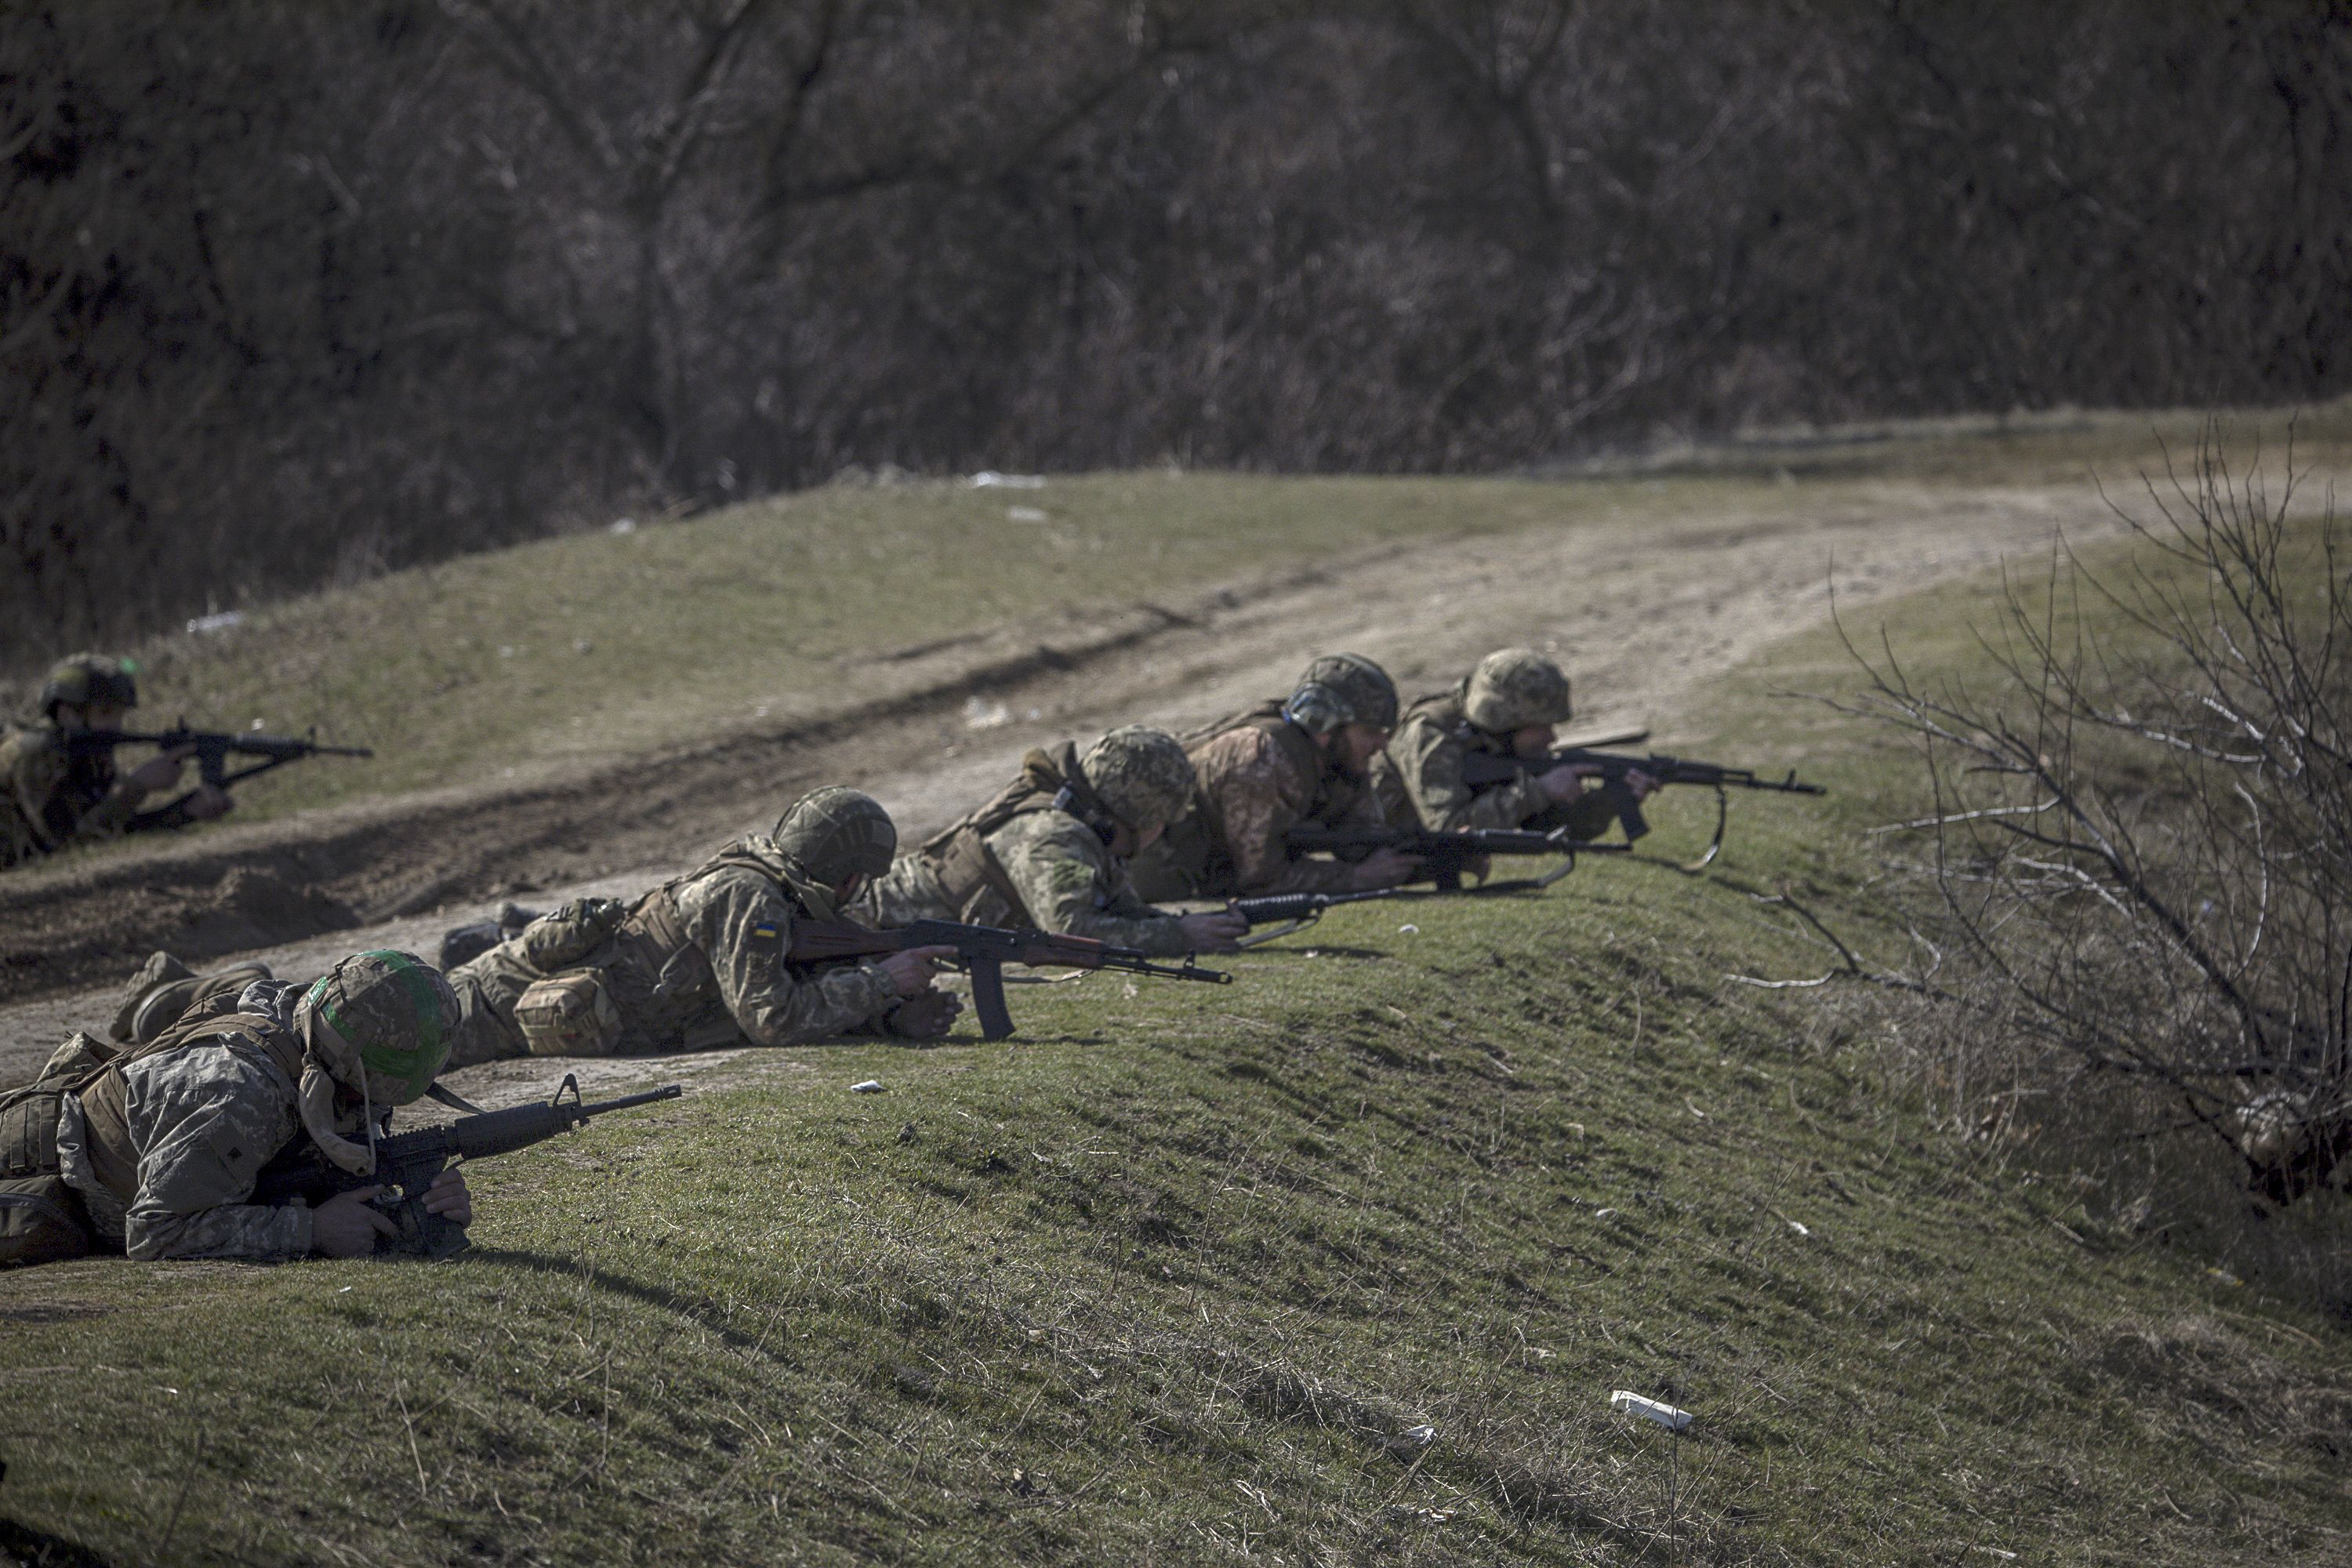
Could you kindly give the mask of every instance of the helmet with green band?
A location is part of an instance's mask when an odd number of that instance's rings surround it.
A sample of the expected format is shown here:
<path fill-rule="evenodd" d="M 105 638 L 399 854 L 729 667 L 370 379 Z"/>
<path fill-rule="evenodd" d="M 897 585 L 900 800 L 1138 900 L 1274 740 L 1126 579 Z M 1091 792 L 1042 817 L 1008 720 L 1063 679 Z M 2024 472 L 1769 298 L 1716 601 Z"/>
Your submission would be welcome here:
<path fill-rule="evenodd" d="M 36 705 L 42 713 L 51 713 L 58 704 L 83 707 L 94 704 L 126 709 L 137 706 L 136 665 L 130 659 L 84 653 L 62 660 L 48 671 Z"/>
<path fill-rule="evenodd" d="M 308 1030 L 311 1053 L 333 1079 L 383 1105 L 408 1104 L 424 1095 L 447 1059 L 459 1016 L 458 999 L 440 973 L 409 952 L 377 949 L 344 958 L 307 993 L 302 1005 L 320 1026 Z"/>

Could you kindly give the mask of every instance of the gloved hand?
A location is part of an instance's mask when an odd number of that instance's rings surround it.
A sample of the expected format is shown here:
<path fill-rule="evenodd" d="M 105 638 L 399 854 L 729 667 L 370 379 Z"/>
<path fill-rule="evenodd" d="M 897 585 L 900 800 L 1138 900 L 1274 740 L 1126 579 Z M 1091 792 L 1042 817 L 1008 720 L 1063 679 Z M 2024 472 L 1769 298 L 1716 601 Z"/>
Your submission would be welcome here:
<path fill-rule="evenodd" d="M 961 997 L 953 993 L 929 989 L 900 1002 L 886 1015 L 886 1026 L 894 1036 L 913 1039 L 936 1039 L 947 1035 L 962 1010 Z"/>

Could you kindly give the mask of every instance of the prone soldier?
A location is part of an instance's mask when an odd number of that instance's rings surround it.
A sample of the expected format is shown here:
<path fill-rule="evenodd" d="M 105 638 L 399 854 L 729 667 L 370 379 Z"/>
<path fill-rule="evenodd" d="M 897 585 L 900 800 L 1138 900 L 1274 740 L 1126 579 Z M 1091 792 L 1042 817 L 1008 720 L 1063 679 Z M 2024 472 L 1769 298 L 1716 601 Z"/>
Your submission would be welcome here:
<path fill-rule="evenodd" d="M 981 925 L 1024 927 L 1089 939 L 1156 955 L 1234 951 L 1248 924 L 1229 911 L 1178 916 L 1153 907 L 1137 893 L 1127 870 L 1129 860 L 1157 839 L 1183 808 L 1194 784 L 1193 767 L 1173 735 L 1140 725 L 1112 729 L 1081 756 L 1071 742 L 1028 752 L 1020 774 L 992 799 L 898 859 L 862 900 L 861 912 L 884 929 L 930 918 Z"/>
<path fill-rule="evenodd" d="M 1271 700 L 1187 736 L 1187 754 L 1197 778 L 1185 805 L 1162 836 L 1136 857 L 1132 873 L 1139 894 L 1150 899 L 1228 898 L 1285 893 L 1377 890 L 1401 885 L 1415 873 L 1413 858 L 1383 848 L 1352 863 L 1297 854 L 1284 845 L 1292 828 L 1379 827 L 1385 821 L 1370 787 L 1369 768 L 1389 740 L 1399 709 L 1395 685 L 1376 662 L 1342 653 L 1312 660 L 1287 698 Z"/>
<path fill-rule="evenodd" d="M 0 741 L 0 869 L 82 841 L 173 828 L 223 816 L 235 805 L 226 791 L 206 783 L 160 807 L 142 809 L 148 795 L 175 788 L 194 747 L 186 745 L 162 752 L 128 773 L 118 773 L 110 751 L 76 751 L 68 739 L 78 732 L 117 731 L 138 700 L 134 667 L 126 660 L 80 653 L 52 668 L 37 700 L 37 716 L 9 726 Z"/>
<path fill-rule="evenodd" d="M 803 967 L 786 963 L 794 921 L 830 921 L 891 863 L 897 831 L 882 806 L 858 791 L 829 786 L 794 802 L 770 833 L 740 837 L 701 866 L 628 903 L 586 899 L 557 910 L 449 973 L 462 1008 L 452 1066 L 529 1055 L 581 1056 L 796 1044 L 877 1028 L 909 1038 L 937 1038 L 952 1026 L 961 1000 L 930 985 L 939 961 L 953 955 L 946 947 L 911 948 L 875 961 Z"/>
<path fill-rule="evenodd" d="M 369 1255 L 393 1223 L 368 1205 L 381 1189 L 362 1184 L 312 1208 L 299 1201 L 273 1205 L 249 1201 L 280 1165 L 318 1153 L 345 1172 L 366 1176 L 393 1109 L 426 1094 L 446 1059 L 458 1019 L 458 1001 L 438 973 L 406 952 L 376 950 L 350 956 L 308 988 L 261 977 L 236 991 L 218 989 L 145 1044 L 117 1051 L 81 1033 L 68 1038 L 32 1085 L 0 1098 L 0 1263 L 40 1263 L 112 1245 L 134 1258 L 355 1257 Z M 472 1204 L 461 1173 L 451 1169 L 434 1181 L 423 1206 L 461 1226 L 471 1222 Z"/>
<path fill-rule="evenodd" d="M 1465 761 L 1473 752 L 1506 762 L 1544 763 L 1553 743 L 1556 727 L 1572 717 L 1570 679 L 1556 662 L 1532 648 L 1517 647 L 1487 654 L 1452 690 L 1423 698 L 1409 708 L 1372 773 L 1373 788 L 1389 824 L 1444 832 L 1476 828 L 1566 829 L 1571 840 L 1595 839 L 1610 826 L 1614 808 L 1590 787 L 1601 775 L 1599 768 L 1583 764 L 1508 768 L 1499 782 L 1475 787 L 1465 780 Z M 1637 770 L 1625 774 L 1624 786 L 1637 803 L 1656 791 L 1657 782 Z"/>

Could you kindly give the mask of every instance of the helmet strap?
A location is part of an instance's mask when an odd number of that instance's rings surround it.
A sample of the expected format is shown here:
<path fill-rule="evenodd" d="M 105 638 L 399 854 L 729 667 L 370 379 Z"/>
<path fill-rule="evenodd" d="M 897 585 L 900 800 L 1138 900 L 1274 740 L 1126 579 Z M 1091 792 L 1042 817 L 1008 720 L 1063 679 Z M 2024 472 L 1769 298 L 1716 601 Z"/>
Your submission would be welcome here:
<path fill-rule="evenodd" d="M 304 1068 L 298 1095 L 298 1110 L 304 1128 L 330 1162 L 354 1175 L 373 1175 L 376 1165 L 375 1130 L 367 1066 L 361 1060 L 359 1068 L 363 1111 L 364 1146 L 344 1137 L 336 1130 L 333 1103 L 337 1080 L 327 1070 L 315 1046 L 320 1034 L 356 1062 L 359 1055 L 325 1016 L 321 1007 L 310 1005 L 304 1024 L 305 1040 Z"/>

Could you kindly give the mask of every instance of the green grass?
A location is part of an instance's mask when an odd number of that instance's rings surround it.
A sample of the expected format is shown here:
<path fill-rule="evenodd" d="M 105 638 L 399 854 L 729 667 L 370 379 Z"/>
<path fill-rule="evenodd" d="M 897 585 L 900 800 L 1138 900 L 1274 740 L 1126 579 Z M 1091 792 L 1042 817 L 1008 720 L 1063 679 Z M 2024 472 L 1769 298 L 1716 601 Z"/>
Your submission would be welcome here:
<path fill-rule="evenodd" d="M 1706 451 L 1664 476 L 1632 469 L 1565 479 L 1296 479 L 1169 472 L 1055 478 L 1042 489 L 980 489 L 948 482 L 820 489 L 617 535 L 600 531 L 469 557 L 262 610 L 232 632 L 163 638 L 142 649 L 144 721 L 301 733 L 377 750 L 373 762 L 325 760 L 283 770 L 241 790 L 239 821 L 439 784 L 488 781 L 680 742 L 704 732 L 782 728 L 871 692 L 875 657 L 974 635 L 1013 621 L 1049 628 L 1059 617 L 1187 594 L 1381 544 L 1738 509 L 1760 516 L 1800 514 L 1859 485 L 2078 485 L 2090 471 L 2124 489 L 2165 440 L 2179 452 L 2194 446 L 2193 416 L 2067 416 L 1997 422 L 1920 424 L 1819 447 Z M 2335 460 L 2352 453 L 2352 402 L 2302 416 L 2301 452 Z M 2246 441 L 2283 446 L 2286 415 L 2238 416 Z"/>
<path fill-rule="evenodd" d="M 0 1442 L 11 1465 L 0 1512 L 121 1562 L 641 1563 L 2169 1563 L 2342 1562 L 2352 1550 L 2352 1375 L 2342 1325 L 2208 1268 L 2235 1261 L 2116 1225 L 2085 1185 L 1995 1143 L 1958 1147 L 1879 1078 L 1872 1012 L 1724 978 L 1818 973 L 1819 951 L 1741 889 L 1787 887 L 1827 911 L 1861 910 L 1876 864 L 1852 830 L 1906 804 L 1907 765 L 1863 729 L 1755 694 L 1796 674 L 1834 686 L 1837 662 L 1815 634 L 1726 686 L 1717 744 L 1831 783 L 1828 800 L 1742 798 L 1717 874 L 1591 860 L 1546 897 L 1360 906 L 1236 963 L 1232 990 L 1095 978 L 1013 993 L 1024 1041 L 917 1050 L 862 1044 L 759 1059 L 701 1093 L 480 1169 L 478 1251 L 449 1268 L 74 1265 L 1 1278 Z M 1895 607 L 1906 643 L 1964 668 L 1974 589 Z M 1618 1387 L 1669 1398 L 1699 1417 L 1681 1441 L 1606 1408 Z M 1656 811 L 1662 847 L 1694 847 L 1709 810 L 1683 799 Z"/>

